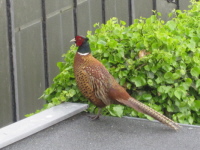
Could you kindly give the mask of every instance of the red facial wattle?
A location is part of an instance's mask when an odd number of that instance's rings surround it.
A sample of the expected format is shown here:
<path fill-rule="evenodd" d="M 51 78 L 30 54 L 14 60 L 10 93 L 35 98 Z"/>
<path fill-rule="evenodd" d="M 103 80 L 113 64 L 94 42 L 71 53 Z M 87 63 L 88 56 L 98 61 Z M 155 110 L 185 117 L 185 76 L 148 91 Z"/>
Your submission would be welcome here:
<path fill-rule="evenodd" d="M 76 36 L 75 39 L 76 41 L 75 42 L 77 46 L 81 46 L 83 43 L 85 39 L 84 38 L 80 36 Z"/>

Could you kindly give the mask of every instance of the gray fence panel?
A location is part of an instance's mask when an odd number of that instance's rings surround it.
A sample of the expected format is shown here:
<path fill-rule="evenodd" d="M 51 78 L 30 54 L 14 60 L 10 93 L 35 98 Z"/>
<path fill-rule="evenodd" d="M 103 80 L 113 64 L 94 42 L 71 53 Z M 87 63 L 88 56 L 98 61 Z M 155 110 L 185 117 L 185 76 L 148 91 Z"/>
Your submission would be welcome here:
<path fill-rule="evenodd" d="M 90 10 L 89 8 L 90 14 L 90 30 L 94 31 L 95 29 L 94 27 L 93 29 L 93 25 L 96 23 L 100 23 L 100 25 L 103 21 L 102 14 L 102 0 L 94 0 L 96 1 L 92 0 L 89 0 L 89 6 Z"/>
<path fill-rule="evenodd" d="M 0 127 L 8 124 L 12 123 L 12 114 L 11 95 L 11 87 L 10 81 L 9 58 L 9 54 L 7 38 L 7 24 L 6 13 L 5 0 L 0 0 L 0 41 L 0 82 Z"/>
<path fill-rule="evenodd" d="M 189 8 L 187 7 L 191 4 L 190 0 L 180 0 L 179 3 L 180 9 L 183 10 L 188 10 Z"/>
<path fill-rule="evenodd" d="M 47 31 L 47 44 L 48 58 L 49 78 L 50 84 L 52 83 L 52 79 L 57 75 L 59 71 L 57 65 L 56 67 L 56 63 L 63 60 L 61 56 L 67 51 L 72 43 L 70 43 L 70 39 L 74 38 L 74 32 L 73 11 L 73 1 L 71 0 L 61 0 L 57 1 L 53 0 L 48 0 L 50 1 L 45 1 L 46 3 L 46 13 L 47 17 L 46 21 Z"/>
<path fill-rule="evenodd" d="M 105 6 L 106 20 L 108 20 L 113 17 L 117 17 L 120 20 L 122 20 L 125 21 L 128 25 L 129 21 L 129 11 L 128 7 L 129 5 L 128 0 L 120 0 L 116 1 L 116 0 L 115 1 L 111 0 L 105 0 Z"/>
<path fill-rule="evenodd" d="M 68 51 L 71 46 L 73 44 L 69 41 L 73 40 L 71 39 L 74 38 L 75 33 L 74 30 L 74 24 L 73 20 L 74 20 L 73 14 L 73 10 L 71 7 L 70 9 L 63 12 L 61 21 L 62 23 L 63 28 L 62 32 L 63 34 L 62 33 L 63 39 L 63 50 L 65 51 L 63 51 L 65 54 L 67 49 Z"/>
<path fill-rule="evenodd" d="M 77 0 L 77 23 L 78 33 L 79 35 L 83 35 L 85 36 L 88 30 L 94 30 L 93 25 L 93 24 L 98 22 L 102 23 L 102 12 L 101 7 L 102 9 L 101 0 L 95 0 L 95 2 L 91 0 Z"/>
<path fill-rule="evenodd" d="M 176 9 L 176 4 L 172 3 L 169 3 L 165 0 L 158 0 L 156 1 L 157 11 L 162 13 L 161 19 L 165 20 L 166 21 L 170 20 L 171 18 L 168 17 L 168 14 L 174 9 Z"/>
<path fill-rule="evenodd" d="M 105 15 L 106 21 L 113 17 L 117 17 L 116 10 L 116 1 L 110 0 L 105 0 Z M 124 19 L 123 21 L 125 21 Z"/>
<path fill-rule="evenodd" d="M 15 23 L 15 27 L 19 27 L 26 24 L 30 24 L 36 22 L 34 21 L 41 18 L 41 0 L 15 0 L 13 1 L 14 3 L 14 11 Z"/>
<path fill-rule="evenodd" d="M 57 12 L 62 10 L 66 10 L 66 8 L 71 8 L 73 5 L 73 0 L 56 0 L 58 1 L 54 0 L 45 0 L 46 12 L 48 14 L 52 14 L 50 13 Z"/>
<path fill-rule="evenodd" d="M 129 12 L 129 6 L 128 8 L 129 5 L 128 0 L 124 1 L 125 0 L 118 0 L 120 1 L 116 1 L 116 15 L 118 18 L 119 19 L 125 21 L 128 25 L 129 21 L 129 15 L 130 17 Z"/>
<path fill-rule="evenodd" d="M 37 100 L 44 90 L 44 71 L 43 48 L 41 15 L 41 0 L 14 0 L 14 16 L 15 28 L 16 50 L 16 75 L 15 73 L 16 79 L 16 96 L 18 111 L 18 118 L 23 119 L 25 114 L 33 112 L 37 109 L 40 109 L 45 102 L 41 100 L 39 101 Z"/>
<path fill-rule="evenodd" d="M 89 4 L 88 0 L 77 0 L 77 22 L 78 32 L 77 34 L 85 36 L 87 32 L 87 30 L 91 29 L 90 22 Z"/>
<path fill-rule="evenodd" d="M 151 0 L 132 0 L 132 15 L 133 19 L 139 18 L 142 17 L 148 18 L 149 17 L 153 14 L 152 9 L 153 11 L 153 5 Z"/>

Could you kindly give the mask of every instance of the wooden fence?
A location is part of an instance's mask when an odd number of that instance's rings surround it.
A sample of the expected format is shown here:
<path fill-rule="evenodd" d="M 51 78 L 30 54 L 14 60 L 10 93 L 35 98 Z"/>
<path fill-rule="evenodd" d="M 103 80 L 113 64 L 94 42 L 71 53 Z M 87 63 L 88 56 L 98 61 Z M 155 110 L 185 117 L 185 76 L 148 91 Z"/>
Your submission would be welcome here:
<path fill-rule="evenodd" d="M 58 73 L 58 69 L 56 65 L 57 61 L 62 61 L 61 55 L 67 51 L 72 43 L 68 43 L 76 34 L 85 35 L 88 30 L 93 30 L 93 24 L 98 22 L 100 23 L 104 23 L 112 17 L 116 17 L 127 22 L 128 24 L 132 24 L 133 19 L 141 16 L 148 17 L 152 14 L 152 10 L 157 10 L 163 14 L 163 19 L 167 20 L 167 14 L 173 9 L 187 9 L 190 0 L 105 0 L 0 0 L 0 128 L 23 118 L 25 114 L 33 112 L 37 109 L 42 108 L 44 101 L 38 99 L 46 88 L 52 83 L 52 79 Z"/>

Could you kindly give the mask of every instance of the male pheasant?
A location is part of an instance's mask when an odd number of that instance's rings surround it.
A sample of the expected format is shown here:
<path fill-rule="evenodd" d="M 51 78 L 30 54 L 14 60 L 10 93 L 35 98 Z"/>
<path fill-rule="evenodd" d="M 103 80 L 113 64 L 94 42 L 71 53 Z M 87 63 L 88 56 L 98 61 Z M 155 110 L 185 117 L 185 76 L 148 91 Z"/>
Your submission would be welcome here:
<path fill-rule="evenodd" d="M 106 106 L 107 105 L 114 104 L 116 103 L 126 105 L 138 111 L 148 115 L 156 119 L 172 128 L 176 130 L 180 128 L 180 126 L 176 123 L 170 119 L 158 112 L 130 96 L 123 87 L 118 84 L 114 78 L 107 70 L 103 65 L 103 64 L 93 57 L 90 53 L 91 52 L 90 47 L 88 41 L 90 39 L 80 36 L 76 36 L 72 41 L 74 41 L 78 47 L 78 49 L 74 59 L 74 72 L 77 85 L 82 94 L 101 110 L 101 108 Z M 97 115 L 97 116 L 93 118 L 95 119 L 99 118 L 100 112 L 100 110 Z"/>

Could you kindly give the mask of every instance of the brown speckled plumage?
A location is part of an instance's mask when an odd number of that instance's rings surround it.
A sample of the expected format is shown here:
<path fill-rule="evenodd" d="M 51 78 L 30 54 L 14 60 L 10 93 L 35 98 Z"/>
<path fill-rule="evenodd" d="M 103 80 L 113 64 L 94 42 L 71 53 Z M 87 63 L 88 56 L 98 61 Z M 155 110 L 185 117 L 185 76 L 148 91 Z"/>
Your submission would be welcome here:
<path fill-rule="evenodd" d="M 170 119 L 156 111 L 146 105 L 131 97 L 122 86 L 119 85 L 113 77 L 107 70 L 103 65 L 103 64 L 96 59 L 89 53 L 90 51 L 89 45 L 86 38 L 77 35 L 76 39 L 76 43 L 79 47 L 78 51 L 75 56 L 74 61 L 74 72 L 76 80 L 78 87 L 83 95 L 87 98 L 94 104 L 98 107 L 101 108 L 114 103 L 118 103 L 129 106 L 138 111 L 146 114 L 156 119 L 172 128 L 176 130 L 180 128 L 180 126 L 176 123 Z M 82 42 L 79 41 L 81 38 Z M 87 55 L 82 55 L 85 54 Z"/>

